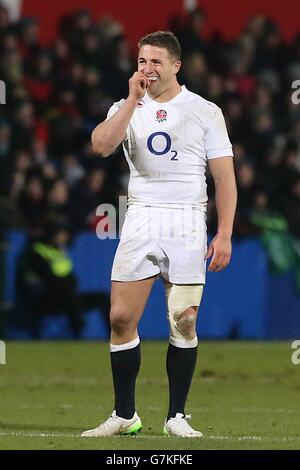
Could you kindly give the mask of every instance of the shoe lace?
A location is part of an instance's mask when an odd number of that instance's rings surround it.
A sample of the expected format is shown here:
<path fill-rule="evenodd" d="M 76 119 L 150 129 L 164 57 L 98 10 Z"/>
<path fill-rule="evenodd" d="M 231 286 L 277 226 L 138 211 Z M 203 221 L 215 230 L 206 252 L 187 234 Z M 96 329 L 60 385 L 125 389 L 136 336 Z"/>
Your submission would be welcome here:
<path fill-rule="evenodd" d="M 186 424 L 184 425 L 186 429 L 188 429 L 190 431 L 194 432 L 194 430 L 189 424 L 187 421 L 188 419 L 189 421 L 192 417 L 190 413 L 189 415 L 185 415 L 183 418 L 183 422 Z"/>
<path fill-rule="evenodd" d="M 110 427 L 110 426 L 114 420 L 115 421 L 118 418 L 116 414 L 115 413 L 114 411 L 111 416 L 103 423 L 99 426 L 103 429 L 107 429 L 106 428 Z"/>
<path fill-rule="evenodd" d="M 184 415 L 173 418 L 183 429 L 189 432 L 192 431 L 194 432 L 193 428 L 188 424 L 187 420 L 189 420 L 192 418 L 191 414 L 187 415 Z"/>

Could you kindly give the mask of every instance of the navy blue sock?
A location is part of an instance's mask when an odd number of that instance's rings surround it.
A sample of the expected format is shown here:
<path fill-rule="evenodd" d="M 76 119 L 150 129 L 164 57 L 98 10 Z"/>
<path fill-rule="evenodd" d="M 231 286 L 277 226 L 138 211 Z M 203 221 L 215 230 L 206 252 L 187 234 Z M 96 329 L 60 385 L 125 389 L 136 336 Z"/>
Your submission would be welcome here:
<path fill-rule="evenodd" d="M 141 360 L 141 353 L 140 344 L 132 349 L 114 352 L 111 352 L 111 363 L 115 395 L 115 408 L 117 416 L 127 419 L 131 419 L 135 412 L 135 389 L 136 379 L 140 368 Z"/>
<path fill-rule="evenodd" d="M 169 385 L 169 408 L 167 420 L 179 413 L 185 414 L 185 406 L 197 360 L 197 347 L 189 348 L 179 348 L 169 344 L 166 363 Z"/>

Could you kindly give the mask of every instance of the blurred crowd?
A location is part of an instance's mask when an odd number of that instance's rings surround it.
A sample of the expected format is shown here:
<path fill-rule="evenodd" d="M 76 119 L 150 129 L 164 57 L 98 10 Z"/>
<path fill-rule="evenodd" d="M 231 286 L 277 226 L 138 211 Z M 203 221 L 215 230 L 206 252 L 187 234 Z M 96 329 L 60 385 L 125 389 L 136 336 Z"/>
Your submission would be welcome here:
<path fill-rule="evenodd" d="M 136 51 L 130 47 L 123 27 L 115 19 L 105 16 L 96 24 L 87 9 L 62 18 L 55 41 L 46 48 L 41 46 L 39 39 L 40 26 L 34 18 L 22 18 L 16 23 L 10 23 L 6 7 L 0 6 L 0 62 L 1 78 L 6 84 L 6 106 L 0 106 L 0 228 L 25 228 L 31 236 L 38 235 L 47 218 L 62 216 L 68 219 L 73 232 L 95 228 L 97 206 L 103 202 L 117 204 L 119 196 L 127 193 L 128 169 L 120 148 L 108 159 L 102 159 L 91 153 L 90 135 L 94 127 L 106 117 L 107 110 L 114 102 L 128 95 L 128 80 L 136 68 Z M 262 15 L 252 17 L 235 41 L 227 42 L 217 32 L 208 39 L 202 35 L 206 19 L 203 11 L 197 10 L 182 17 L 171 18 L 169 27 L 178 37 L 183 49 L 183 66 L 178 80 L 190 90 L 219 105 L 223 110 L 234 150 L 239 199 L 234 235 L 241 237 L 260 232 L 259 216 L 278 217 L 285 221 L 291 233 L 300 238 L 300 105 L 292 101 L 292 82 L 300 78 L 300 35 L 290 44 L 284 42 L 278 25 Z M 211 198 L 208 208 L 208 227 L 213 232 L 216 228 L 216 211 Z M 208 173 L 209 196 L 213 193 L 212 179 Z"/>

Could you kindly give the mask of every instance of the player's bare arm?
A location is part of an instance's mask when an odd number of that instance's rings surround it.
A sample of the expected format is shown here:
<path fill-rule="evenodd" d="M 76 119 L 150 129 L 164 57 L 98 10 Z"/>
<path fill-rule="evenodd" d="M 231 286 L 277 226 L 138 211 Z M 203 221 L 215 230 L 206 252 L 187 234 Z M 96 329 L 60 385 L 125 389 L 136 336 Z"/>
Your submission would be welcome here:
<path fill-rule="evenodd" d="M 101 155 L 102 157 L 106 157 L 113 153 L 120 143 L 124 141 L 126 137 L 126 130 L 133 114 L 140 99 L 145 95 L 146 89 L 149 85 L 149 81 L 142 72 L 135 72 L 129 81 L 129 94 L 123 106 L 112 117 L 98 125 L 94 130 L 91 138 L 94 152 Z"/>
<path fill-rule="evenodd" d="M 215 183 L 215 199 L 218 217 L 218 230 L 208 249 L 206 257 L 212 257 L 209 267 L 209 271 L 219 272 L 229 264 L 232 250 L 231 241 L 234 217 L 237 201 L 237 191 L 232 157 L 223 157 L 209 160 L 208 164 Z"/>

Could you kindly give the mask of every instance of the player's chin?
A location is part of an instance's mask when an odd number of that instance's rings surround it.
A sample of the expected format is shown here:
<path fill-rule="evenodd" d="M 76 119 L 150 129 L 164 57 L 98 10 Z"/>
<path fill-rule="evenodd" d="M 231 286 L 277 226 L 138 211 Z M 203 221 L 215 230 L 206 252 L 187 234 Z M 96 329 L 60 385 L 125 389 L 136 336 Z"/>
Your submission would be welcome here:
<path fill-rule="evenodd" d="M 162 91 L 160 85 L 154 82 L 154 84 L 149 87 L 149 91 L 156 96 L 160 95 Z"/>

